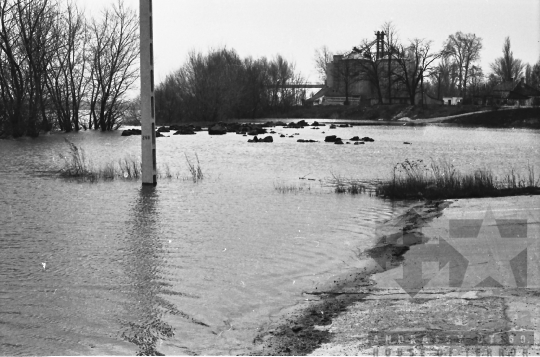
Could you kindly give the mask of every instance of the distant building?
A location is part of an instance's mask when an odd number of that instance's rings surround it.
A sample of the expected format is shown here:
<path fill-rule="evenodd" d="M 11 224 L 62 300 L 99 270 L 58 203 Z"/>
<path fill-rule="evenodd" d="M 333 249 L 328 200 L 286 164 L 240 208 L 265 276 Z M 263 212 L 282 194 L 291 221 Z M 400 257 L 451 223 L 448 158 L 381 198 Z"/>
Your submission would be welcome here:
<path fill-rule="evenodd" d="M 527 84 L 523 77 L 519 82 L 511 81 L 505 81 L 495 86 L 491 94 L 491 100 L 497 104 L 520 105 L 530 106 L 536 98 L 540 99 L 540 91 Z"/>
<path fill-rule="evenodd" d="M 365 50 L 360 50 L 355 47 L 350 53 L 343 55 L 335 55 L 332 62 L 326 64 L 326 87 L 324 93 L 319 101 L 323 105 L 337 105 L 344 104 L 348 95 L 348 100 L 351 105 L 359 104 L 366 105 L 387 104 L 391 102 L 393 104 L 410 104 L 410 97 L 404 86 L 397 83 L 392 83 L 391 98 L 388 97 L 388 54 L 382 51 L 383 48 L 382 37 L 377 37 L 379 38 L 370 45 L 377 45 L 377 51 L 374 53 Z M 373 60 L 379 62 L 378 69 L 378 73 L 381 87 L 380 89 L 381 99 L 377 88 L 366 77 L 366 73 L 359 74 L 366 68 L 370 68 Z M 424 104 L 442 104 L 441 100 L 430 97 L 424 92 L 423 101 Z M 415 104 L 422 104 L 422 96 L 419 91 L 415 96 Z M 392 60 L 392 65 L 397 65 Z"/>
<path fill-rule="evenodd" d="M 444 105 L 457 105 L 462 104 L 463 100 L 463 98 L 461 97 L 443 97 L 442 100 Z"/>
<path fill-rule="evenodd" d="M 359 48 L 355 47 L 347 53 L 340 55 L 334 55 L 332 61 L 326 64 L 326 87 L 305 101 L 305 105 L 343 105 L 348 101 L 350 105 L 375 105 L 380 103 L 385 104 L 410 104 L 411 100 L 408 92 L 403 84 L 389 79 L 389 71 L 394 71 L 398 65 L 397 61 L 390 58 L 389 53 L 385 51 L 384 32 L 376 31 L 376 40 L 369 43 L 365 43 Z M 442 100 L 431 97 L 426 93 L 422 94 L 419 85 L 414 100 L 414 104 L 443 104 Z M 376 80 L 368 80 L 378 78 L 378 89 Z"/>
<path fill-rule="evenodd" d="M 326 82 L 328 87 L 325 93 L 325 97 L 324 104 L 343 104 L 348 90 L 349 101 L 357 103 L 363 100 L 368 100 L 374 95 L 371 84 L 367 80 L 359 79 L 355 73 L 359 71 L 361 66 L 360 62 L 365 60 L 356 56 L 351 56 L 348 58 L 342 55 L 335 55 L 332 62 L 327 63 L 326 74 Z"/>

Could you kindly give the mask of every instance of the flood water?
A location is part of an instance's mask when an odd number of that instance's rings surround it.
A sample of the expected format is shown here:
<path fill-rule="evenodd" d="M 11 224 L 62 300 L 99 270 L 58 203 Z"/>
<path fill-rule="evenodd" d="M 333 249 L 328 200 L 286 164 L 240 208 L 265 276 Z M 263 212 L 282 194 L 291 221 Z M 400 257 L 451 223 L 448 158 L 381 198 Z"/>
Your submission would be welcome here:
<path fill-rule="evenodd" d="M 158 138 L 158 167 L 169 166 L 173 179 L 161 178 L 156 188 L 141 188 L 141 181 L 118 180 L 94 183 L 63 180 L 53 173 L 60 165 L 58 153 L 66 151 L 65 137 L 77 144 L 96 167 L 129 156 L 140 157 L 140 136 L 121 137 L 119 133 L 87 132 L 45 135 L 35 139 L 0 140 L 0 355 L 127 355 L 157 351 L 168 355 L 248 353 L 258 327 L 281 310 L 307 298 L 303 293 L 356 265 L 358 250 L 372 245 L 376 228 L 404 205 L 365 195 L 338 195 L 320 182 L 335 175 L 370 180 L 388 177 L 394 164 L 404 160 L 445 158 L 463 172 L 485 166 L 500 176 L 513 167 L 521 170 L 530 163 L 540 175 L 540 132 L 532 130 L 475 129 L 437 126 L 419 127 L 360 126 L 351 128 L 291 129 L 274 128 L 279 133 L 293 134 L 294 138 L 274 136 L 274 143 L 247 143 L 248 138 L 232 133 L 215 137 L 202 132 L 195 135 Z M 336 145 L 328 143 L 297 143 L 298 138 L 324 141 L 324 135 L 372 137 L 376 142 L 359 145 Z M 205 178 L 197 184 L 185 178 L 189 175 L 185 154 L 193 163 L 197 153 Z M 275 187 L 294 184 L 298 191 L 281 194 Z"/>

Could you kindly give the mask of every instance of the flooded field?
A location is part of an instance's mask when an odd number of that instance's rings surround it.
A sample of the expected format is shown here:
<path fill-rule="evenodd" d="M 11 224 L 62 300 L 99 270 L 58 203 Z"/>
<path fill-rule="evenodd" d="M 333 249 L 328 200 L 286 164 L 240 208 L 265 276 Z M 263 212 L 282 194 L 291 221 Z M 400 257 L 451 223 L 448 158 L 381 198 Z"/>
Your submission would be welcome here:
<path fill-rule="evenodd" d="M 451 127 L 363 126 L 350 128 L 288 129 L 277 127 L 273 143 L 247 143 L 248 138 L 232 133 L 213 137 L 202 131 L 195 135 L 158 138 L 158 168 L 168 166 L 174 177 L 160 179 L 156 188 L 142 189 L 140 181 L 117 180 L 94 183 L 58 179 L 59 153 L 67 151 L 66 138 L 82 148 L 96 167 L 129 156 L 140 157 L 140 136 L 121 137 L 119 133 L 86 132 L 46 135 L 36 139 L 0 140 L 0 355 L 107 355 L 144 353 L 148 347 L 165 354 L 233 354 L 248 351 L 259 326 L 279 311 L 307 298 L 302 293 L 355 266 L 358 250 L 373 245 L 375 228 L 402 206 L 368 195 L 339 195 L 323 184 L 334 174 L 368 181 L 388 177 L 394 165 L 406 159 L 446 159 L 463 171 L 486 167 L 501 175 L 513 167 L 522 171 L 531 163 L 540 174 L 540 132 L 529 130 L 472 129 Z M 362 145 L 336 145 L 323 142 L 325 135 L 372 137 L 376 141 Z M 196 153 L 206 178 L 196 184 L 189 179 L 186 155 L 193 161 Z M 286 184 L 298 188 L 285 194 L 275 188 Z M 297 143 L 297 138 L 321 141 L 316 143 Z M 294 136 L 281 138 L 280 133 Z"/>

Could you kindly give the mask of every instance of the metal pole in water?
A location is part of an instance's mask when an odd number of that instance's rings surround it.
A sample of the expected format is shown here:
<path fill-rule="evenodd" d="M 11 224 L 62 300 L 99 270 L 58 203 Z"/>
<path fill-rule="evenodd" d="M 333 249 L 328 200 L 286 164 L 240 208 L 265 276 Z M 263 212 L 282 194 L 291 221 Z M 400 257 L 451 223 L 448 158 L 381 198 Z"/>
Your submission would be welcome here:
<path fill-rule="evenodd" d="M 140 75 L 141 81 L 140 86 L 141 108 L 141 129 L 142 133 L 141 137 L 142 155 L 142 185 L 157 185 L 156 168 L 156 145 L 155 122 L 154 78 L 153 43 L 152 4 L 152 0 L 139 0 L 140 10 Z"/>

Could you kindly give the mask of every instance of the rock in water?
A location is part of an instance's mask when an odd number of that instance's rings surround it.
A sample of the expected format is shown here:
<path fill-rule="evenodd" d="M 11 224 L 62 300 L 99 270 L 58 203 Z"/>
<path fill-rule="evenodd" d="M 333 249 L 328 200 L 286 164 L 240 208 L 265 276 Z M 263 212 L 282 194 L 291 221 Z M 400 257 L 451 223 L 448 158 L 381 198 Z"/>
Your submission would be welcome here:
<path fill-rule="evenodd" d="M 337 137 L 335 136 L 337 135 L 333 135 L 329 136 L 326 136 L 325 138 L 325 142 L 335 142 Z"/>
<path fill-rule="evenodd" d="M 215 125 L 209 127 L 208 130 L 209 135 L 223 135 L 227 133 L 227 127 L 224 125 L 220 123 L 216 124 L 213 124 Z"/>

